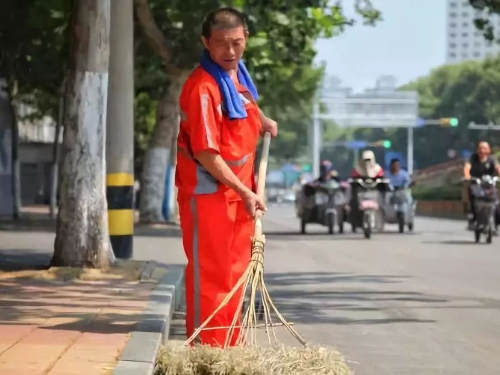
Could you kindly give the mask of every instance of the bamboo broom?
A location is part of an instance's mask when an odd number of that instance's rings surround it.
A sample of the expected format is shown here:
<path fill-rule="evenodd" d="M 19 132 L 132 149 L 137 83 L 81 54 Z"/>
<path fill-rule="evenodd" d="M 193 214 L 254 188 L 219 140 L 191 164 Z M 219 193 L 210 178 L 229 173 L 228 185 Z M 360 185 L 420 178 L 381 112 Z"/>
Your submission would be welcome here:
<path fill-rule="evenodd" d="M 233 288 L 217 308 L 195 331 L 185 342 L 186 346 L 194 341 L 203 330 L 228 329 L 224 348 L 228 347 L 234 336 L 236 329 L 240 329 L 236 341 L 236 345 L 243 345 L 257 346 L 257 329 L 263 326 L 258 323 L 256 310 L 257 304 L 257 294 L 260 294 L 260 303 L 263 309 L 264 321 L 264 327 L 270 344 L 278 341 L 274 327 L 283 325 L 302 345 L 306 346 L 306 342 L 294 329 L 291 323 L 287 322 L 278 310 L 272 300 L 264 281 L 264 254 L 265 236 L 263 232 L 263 219 L 264 213 L 258 209 L 255 216 L 255 227 L 251 250 L 251 260 L 246 270 Z M 236 313 L 229 327 L 206 327 L 217 313 L 228 304 L 236 293 L 241 293 Z M 266 178 L 271 137 L 270 133 L 265 133 L 263 143 L 263 149 L 259 166 L 257 188 L 257 194 L 260 198 L 264 198 Z M 250 294 L 250 300 L 242 316 L 243 306 L 247 289 Z M 279 319 L 279 324 L 273 323 L 272 316 L 273 311 Z"/>

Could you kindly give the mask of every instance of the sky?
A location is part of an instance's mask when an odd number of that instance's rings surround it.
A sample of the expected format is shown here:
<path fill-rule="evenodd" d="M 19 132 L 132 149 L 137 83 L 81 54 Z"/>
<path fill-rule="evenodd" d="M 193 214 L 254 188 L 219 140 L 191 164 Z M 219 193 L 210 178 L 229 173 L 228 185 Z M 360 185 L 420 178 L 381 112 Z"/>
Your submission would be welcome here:
<path fill-rule="evenodd" d="M 427 75 L 431 69 L 445 63 L 446 41 L 446 0 L 372 0 L 373 5 L 382 12 L 383 19 L 375 27 L 364 26 L 357 16 L 358 22 L 352 27 L 346 28 L 343 34 L 334 38 L 317 42 L 317 62 L 323 61 L 327 62 L 327 74 L 336 76 L 340 78 L 344 87 L 352 87 L 355 91 L 360 92 L 367 88 L 373 87 L 378 77 L 384 75 L 393 75 L 398 79 L 398 86 L 409 82 L 420 76 Z M 344 0 L 347 15 L 351 17 L 355 16 L 353 9 L 354 0 Z"/>

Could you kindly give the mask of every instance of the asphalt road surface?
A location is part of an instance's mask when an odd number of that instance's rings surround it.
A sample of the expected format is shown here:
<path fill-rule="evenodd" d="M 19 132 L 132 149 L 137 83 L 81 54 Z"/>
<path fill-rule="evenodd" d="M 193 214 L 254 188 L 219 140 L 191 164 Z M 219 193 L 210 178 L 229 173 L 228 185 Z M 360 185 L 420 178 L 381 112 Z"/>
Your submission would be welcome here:
<path fill-rule="evenodd" d="M 270 206 L 265 219 L 266 247 L 266 283 L 275 302 L 287 320 L 294 322 L 298 331 L 309 342 L 337 347 L 347 358 L 356 374 L 364 375 L 443 374 L 449 375 L 500 374 L 500 238 L 495 238 L 492 245 L 473 243 L 473 233 L 465 231 L 465 222 L 417 218 L 415 233 L 399 234 L 395 225 L 387 225 L 383 234 L 376 234 L 369 240 L 364 239 L 361 233 L 352 234 L 349 227 L 344 235 L 328 235 L 325 227 L 310 224 L 307 235 L 299 235 L 299 222 L 290 206 Z M 295 344 L 295 339 L 279 332 L 288 344 Z"/>

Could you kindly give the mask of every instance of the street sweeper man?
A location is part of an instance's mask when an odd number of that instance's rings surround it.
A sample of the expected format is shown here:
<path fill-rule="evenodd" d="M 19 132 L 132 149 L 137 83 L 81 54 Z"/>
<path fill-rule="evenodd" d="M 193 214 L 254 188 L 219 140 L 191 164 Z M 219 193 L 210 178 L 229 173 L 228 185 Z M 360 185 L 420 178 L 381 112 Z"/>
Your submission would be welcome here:
<path fill-rule="evenodd" d="M 258 96 L 256 88 L 241 58 L 245 50 L 248 34 L 245 16 L 237 10 L 230 8 L 222 8 L 207 14 L 202 27 L 202 42 L 205 47 L 198 65 L 190 75 L 185 83 L 180 96 L 181 119 L 177 155 L 176 182 L 184 250 L 188 260 L 185 276 L 186 296 L 186 325 L 188 338 L 210 316 L 232 289 L 246 269 L 250 262 L 251 240 L 254 231 L 253 218 L 257 209 L 265 210 L 264 200 L 257 196 L 254 174 L 254 162 L 259 136 L 267 132 L 277 137 L 277 123 L 263 115 L 256 103 Z M 241 292 L 212 319 L 208 327 L 230 327 L 236 313 Z M 224 345 L 228 328 L 204 330 L 199 337 L 201 343 L 216 346 Z M 234 342 L 237 336 L 237 330 L 234 335 Z"/>

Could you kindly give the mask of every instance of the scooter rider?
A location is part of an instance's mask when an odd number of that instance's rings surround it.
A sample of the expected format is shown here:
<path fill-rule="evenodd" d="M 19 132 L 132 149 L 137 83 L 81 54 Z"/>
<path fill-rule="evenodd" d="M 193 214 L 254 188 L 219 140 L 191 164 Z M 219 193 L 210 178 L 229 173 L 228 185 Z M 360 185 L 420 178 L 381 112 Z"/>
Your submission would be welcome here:
<path fill-rule="evenodd" d="M 374 152 L 369 150 L 365 150 L 362 154 L 362 157 L 358 165 L 356 165 L 351 174 L 353 178 L 365 179 L 366 178 L 376 179 L 384 177 L 384 171 L 382 167 L 376 162 Z M 350 222 L 352 223 L 354 228 L 361 225 L 358 218 L 359 218 L 357 190 L 356 184 L 351 188 L 350 200 L 350 204 L 351 216 L 354 222 Z M 385 196 L 381 197 L 384 201 Z"/>
<path fill-rule="evenodd" d="M 323 160 L 321 163 L 320 168 L 320 176 L 313 182 L 318 183 L 324 183 L 328 181 L 331 177 L 332 166 L 333 166 L 331 162 L 327 160 Z"/>
<path fill-rule="evenodd" d="M 384 172 L 381 166 L 376 162 L 374 152 L 369 150 L 365 150 L 362 154 L 362 158 L 359 163 L 359 164 L 355 166 L 354 170 L 352 172 L 352 177 L 357 178 L 381 178 L 384 176 Z"/>
<path fill-rule="evenodd" d="M 390 169 L 386 176 L 389 180 L 392 187 L 397 188 L 405 188 L 409 186 L 411 182 L 411 179 L 409 173 L 401 168 L 399 159 L 395 158 L 390 161 Z"/>
<path fill-rule="evenodd" d="M 491 149 L 489 143 L 482 141 L 478 143 L 476 152 L 471 155 L 470 161 L 465 163 L 463 174 L 465 180 L 469 180 L 472 178 L 480 178 L 483 176 L 487 175 L 491 176 L 500 175 L 500 166 L 497 160 L 491 154 Z M 470 204 L 469 221 L 469 228 L 473 228 L 476 218 L 476 212 L 474 204 L 473 194 L 471 185 L 468 186 L 468 195 Z M 499 221 L 498 212 L 496 217 L 497 225 Z"/>

